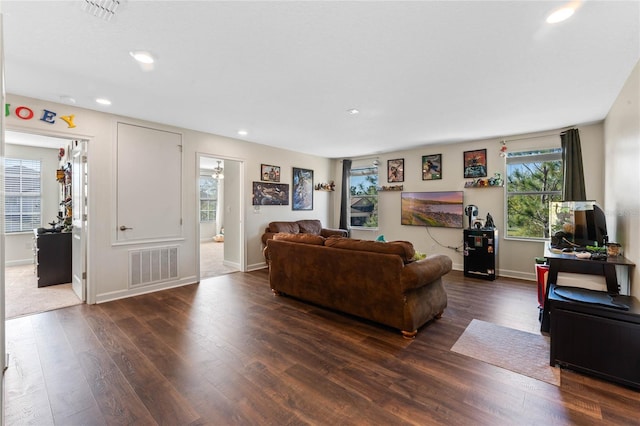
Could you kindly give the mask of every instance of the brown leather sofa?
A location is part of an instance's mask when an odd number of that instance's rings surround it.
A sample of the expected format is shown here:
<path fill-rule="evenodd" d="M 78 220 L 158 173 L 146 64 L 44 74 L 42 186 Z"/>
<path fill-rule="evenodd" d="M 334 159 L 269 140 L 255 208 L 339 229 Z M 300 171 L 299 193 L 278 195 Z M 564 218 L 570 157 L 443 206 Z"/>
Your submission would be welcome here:
<path fill-rule="evenodd" d="M 300 234 L 306 234 L 319 235 L 323 237 L 337 236 L 346 237 L 348 236 L 348 231 L 343 229 L 339 229 L 323 228 L 320 220 L 311 219 L 313 220 L 283 221 L 270 222 L 262 237 L 262 241 L 265 245 L 267 240 L 272 238 L 277 233 Z"/>
<path fill-rule="evenodd" d="M 272 291 L 279 295 L 283 294 L 380 323 L 400 330 L 405 338 L 413 338 L 421 326 L 433 319 L 441 316 L 447 304 L 447 297 L 441 277 L 452 270 L 452 260 L 444 255 L 432 255 L 422 260 L 414 261 L 414 248 L 410 242 L 381 242 L 303 234 L 277 234 L 268 240 L 264 252 L 269 268 L 269 281 Z"/>

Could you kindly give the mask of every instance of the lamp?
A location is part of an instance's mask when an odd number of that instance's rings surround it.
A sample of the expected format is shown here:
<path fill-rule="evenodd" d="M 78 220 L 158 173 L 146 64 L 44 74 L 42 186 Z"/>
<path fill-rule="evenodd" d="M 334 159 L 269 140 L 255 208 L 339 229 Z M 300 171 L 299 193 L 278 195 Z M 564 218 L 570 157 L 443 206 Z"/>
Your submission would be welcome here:
<path fill-rule="evenodd" d="M 218 163 L 217 167 L 213 168 L 214 174 L 211 176 L 217 179 L 224 179 L 224 175 L 223 173 L 224 169 L 222 168 L 220 164 L 222 162 L 219 160 L 216 162 Z"/>

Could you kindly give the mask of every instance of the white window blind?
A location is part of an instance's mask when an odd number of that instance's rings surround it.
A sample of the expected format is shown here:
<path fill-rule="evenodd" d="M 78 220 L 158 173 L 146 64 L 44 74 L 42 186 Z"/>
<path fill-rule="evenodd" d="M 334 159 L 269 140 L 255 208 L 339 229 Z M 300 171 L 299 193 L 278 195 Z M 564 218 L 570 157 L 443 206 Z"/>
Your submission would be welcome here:
<path fill-rule="evenodd" d="M 5 233 L 30 231 L 41 226 L 41 162 L 38 160 L 32 160 L 5 158 Z"/>

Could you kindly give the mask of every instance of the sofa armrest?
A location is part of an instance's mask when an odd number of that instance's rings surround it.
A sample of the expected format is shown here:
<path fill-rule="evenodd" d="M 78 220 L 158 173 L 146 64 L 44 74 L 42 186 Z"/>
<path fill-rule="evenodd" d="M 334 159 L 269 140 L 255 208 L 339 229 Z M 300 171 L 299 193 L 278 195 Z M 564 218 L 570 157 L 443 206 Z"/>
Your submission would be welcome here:
<path fill-rule="evenodd" d="M 276 233 L 267 231 L 262 235 L 261 239 L 263 244 L 266 246 L 268 240 L 272 239 L 273 237 Z"/>
<path fill-rule="evenodd" d="M 263 249 L 263 254 L 265 261 L 267 265 L 268 267 L 270 263 L 270 255 L 268 246 L 265 246 Z"/>
<path fill-rule="evenodd" d="M 338 229 L 322 228 L 321 231 L 320 235 L 323 237 L 327 238 L 332 236 L 347 237 L 348 237 L 348 231 L 343 229 Z"/>
<path fill-rule="evenodd" d="M 407 264 L 402 271 L 402 278 L 401 283 L 403 291 L 419 288 L 429 283 L 438 279 L 452 270 L 452 261 L 448 256 L 439 254 L 429 256 L 424 259 Z"/>

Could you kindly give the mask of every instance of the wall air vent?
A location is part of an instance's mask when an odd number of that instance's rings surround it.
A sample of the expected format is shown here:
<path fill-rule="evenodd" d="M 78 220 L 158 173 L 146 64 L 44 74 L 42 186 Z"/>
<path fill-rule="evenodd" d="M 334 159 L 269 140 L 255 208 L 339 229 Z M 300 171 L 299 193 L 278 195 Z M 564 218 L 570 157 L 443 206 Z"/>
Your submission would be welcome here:
<path fill-rule="evenodd" d="M 82 4 L 82 9 L 88 13 L 92 14 L 92 15 L 105 20 L 110 21 L 115 14 L 117 9 L 121 5 L 122 0 L 85 0 Z"/>
<path fill-rule="evenodd" d="M 129 252 L 129 283 L 130 287 L 136 287 L 154 284 L 165 281 L 173 280 L 178 278 L 178 248 L 174 246 L 166 246 L 154 248 L 137 250 L 133 250 Z"/>

